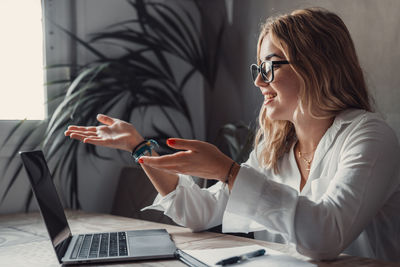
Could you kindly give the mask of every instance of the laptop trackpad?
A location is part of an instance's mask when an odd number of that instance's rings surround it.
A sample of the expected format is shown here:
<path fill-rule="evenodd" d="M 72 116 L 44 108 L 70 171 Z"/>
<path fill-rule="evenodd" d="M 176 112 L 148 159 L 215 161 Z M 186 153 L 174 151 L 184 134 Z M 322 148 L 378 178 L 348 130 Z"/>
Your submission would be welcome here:
<path fill-rule="evenodd" d="M 145 257 L 173 257 L 176 247 L 174 243 L 171 239 L 169 233 L 164 229 L 157 229 L 153 230 L 127 231 L 130 254 L 130 256 Z"/>

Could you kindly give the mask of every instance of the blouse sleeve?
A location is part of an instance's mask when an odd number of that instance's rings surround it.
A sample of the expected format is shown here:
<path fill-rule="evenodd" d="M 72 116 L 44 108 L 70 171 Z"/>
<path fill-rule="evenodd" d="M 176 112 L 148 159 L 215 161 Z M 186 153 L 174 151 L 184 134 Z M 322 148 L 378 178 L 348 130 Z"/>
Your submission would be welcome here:
<path fill-rule="evenodd" d="M 298 191 L 284 184 L 279 183 L 267 178 L 250 165 L 243 165 L 240 170 L 230 196 L 223 219 L 223 231 L 252 231 L 265 229 L 271 232 L 280 233 L 289 241 L 296 244 L 296 248 L 300 253 L 315 259 L 330 259 L 335 257 L 349 245 L 365 228 L 372 220 L 399 185 L 399 165 L 400 151 L 397 139 L 392 130 L 382 121 L 378 119 L 363 120 L 353 128 L 344 142 L 339 156 L 337 171 L 333 176 L 327 190 L 319 200 L 313 201 L 307 197 L 299 195 Z"/>
<path fill-rule="evenodd" d="M 193 180 L 191 176 L 185 175 L 179 175 L 179 181 L 175 190 L 163 197 L 159 193 L 151 206 L 146 207 L 141 210 L 153 209 L 161 211 L 175 222 L 178 224 L 189 228 L 193 231 L 199 231 L 208 229 L 221 224 L 223 215 L 229 194 L 228 187 L 221 182 L 219 182 L 207 189 L 199 187 Z"/>

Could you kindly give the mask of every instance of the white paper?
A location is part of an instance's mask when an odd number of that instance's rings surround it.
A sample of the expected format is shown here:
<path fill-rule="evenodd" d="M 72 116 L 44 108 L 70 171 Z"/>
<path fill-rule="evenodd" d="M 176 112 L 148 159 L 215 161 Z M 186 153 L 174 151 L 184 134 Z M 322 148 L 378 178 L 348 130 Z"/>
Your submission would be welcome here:
<path fill-rule="evenodd" d="M 268 248 L 257 245 L 250 245 L 252 246 L 247 246 L 228 248 L 213 249 L 195 250 L 182 250 L 186 253 L 208 265 L 217 267 L 221 265 L 214 264 L 219 261 L 231 257 L 236 256 L 255 251 L 261 249 L 265 249 L 266 251 L 265 255 L 252 258 L 233 265 L 234 266 L 254 266 L 252 267 L 260 266 L 267 267 L 282 266 L 288 267 L 317 266 L 310 263 L 282 253 L 278 251 L 272 250 Z"/>

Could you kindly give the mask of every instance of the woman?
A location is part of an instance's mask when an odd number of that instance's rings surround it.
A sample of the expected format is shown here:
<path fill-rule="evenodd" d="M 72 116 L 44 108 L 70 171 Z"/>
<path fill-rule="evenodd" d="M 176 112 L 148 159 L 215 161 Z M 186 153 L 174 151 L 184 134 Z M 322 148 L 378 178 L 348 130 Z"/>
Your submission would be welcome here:
<path fill-rule="evenodd" d="M 158 157 L 143 156 L 138 160 L 159 193 L 151 208 L 162 211 L 176 222 L 197 231 L 207 229 L 222 223 L 224 232 L 255 232 L 256 238 L 279 242 L 286 241 L 294 244 L 300 253 L 315 259 L 332 259 L 342 252 L 355 255 L 396 261 L 400 259 L 400 193 L 399 164 L 400 148 L 395 134 L 381 118 L 372 112 L 366 85 L 349 32 L 343 22 L 337 15 L 321 9 L 296 10 L 290 14 L 268 19 L 260 33 L 257 52 L 257 64 L 251 67 L 255 85 L 260 88 L 264 101 L 259 118 L 259 129 L 255 141 L 255 147 L 246 163 L 239 166 L 214 146 L 205 142 L 173 138 L 166 141 L 170 147 L 183 150 L 174 154 Z M 105 125 L 96 127 L 69 126 L 66 135 L 87 143 L 131 151 L 144 140 L 131 124 L 99 114 L 98 120 Z M 189 175 L 219 180 L 216 184 L 208 189 L 200 189 L 193 181 Z"/>

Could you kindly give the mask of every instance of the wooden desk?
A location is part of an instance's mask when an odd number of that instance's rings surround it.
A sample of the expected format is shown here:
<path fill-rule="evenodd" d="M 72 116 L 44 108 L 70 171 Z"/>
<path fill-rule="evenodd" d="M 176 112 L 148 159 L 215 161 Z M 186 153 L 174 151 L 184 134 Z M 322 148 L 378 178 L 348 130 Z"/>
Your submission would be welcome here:
<path fill-rule="evenodd" d="M 69 211 L 67 215 L 71 230 L 73 234 L 104 231 L 161 228 L 166 228 L 171 235 L 177 246 L 182 249 L 199 249 L 229 247 L 245 245 L 257 244 L 287 253 L 301 259 L 307 260 L 309 259 L 298 254 L 293 248 L 283 245 L 228 235 L 207 232 L 197 233 L 193 233 L 188 229 L 181 227 L 116 216 L 101 214 L 93 214 L 77 211 Z M 31 213 L 27 214 L 22 214 L 4 215 L 0 216 L 0 266 L 38 266 L 42 267 L 59 266 L 58 262 L 50 242 L 42 219 L 39 213 Z M 398 266 L 397 264 L 384 262 L 370 259 L 341 255 L 338 260 L 327 262 L 313 262 L 320 266 Z M 187 266 L 177 260 L 160 260 L 144 261 L 114 264 L 90 265 L 93 266 Z"/>

